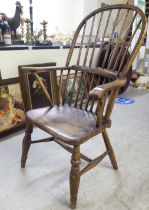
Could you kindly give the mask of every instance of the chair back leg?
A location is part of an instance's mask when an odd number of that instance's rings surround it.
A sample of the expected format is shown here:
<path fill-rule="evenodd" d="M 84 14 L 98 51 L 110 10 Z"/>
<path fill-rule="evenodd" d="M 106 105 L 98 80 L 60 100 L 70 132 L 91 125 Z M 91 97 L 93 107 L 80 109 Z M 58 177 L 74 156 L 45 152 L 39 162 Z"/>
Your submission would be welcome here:
<path fill-rule="evenodd" d="M 109 152 L 109 157 L 114 170 L 117 170 L 118 168 L 117 162 L 115 156 L 114 151 L 111 144 L 106 130 L 105 129 L 102 133 L 102 134 L 106 148 Z"/>
<path fill-rule="evenodd" d="M 70 206 L 73 210 L 74 209 L 76 208 L 77 200 L 77 196 L 79 187 L 80 179 L 80 162 L 81 164 L 80 157 L 80 146 L 74 146 L 72 154 L 71 163 L 72 167 L 71 165 L 70 178 Z"/>
<path fill-rule="evenodd" d="M 31 143 L 31 134 L 33 131 L 33 125 L 31 123 L 27 122 L 26 128 L 25 131 L 25 135 L 23 139 L 22 146 L 22 152 L 21 163 L 21 167 L 24 168 L 25 168 L 26 161 L 28 153 Z"/>

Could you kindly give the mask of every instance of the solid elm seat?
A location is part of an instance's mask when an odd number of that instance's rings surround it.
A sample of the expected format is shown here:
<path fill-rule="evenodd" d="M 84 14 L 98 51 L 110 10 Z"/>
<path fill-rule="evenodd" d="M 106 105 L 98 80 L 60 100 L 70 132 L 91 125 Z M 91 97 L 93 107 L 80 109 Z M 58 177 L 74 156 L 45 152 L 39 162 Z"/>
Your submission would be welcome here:
<path fill-rule="evenodd" d="M 75 32 L 67 58 L 65 67 L 21 67 L 20 71 L 22 86 L 23 88 L 29 89 L 28 74 L 32 74 L 49 103 L 49 108 L 44 108 L 31 110 L 27 110 L 27 124 L 22 145 L 21 167 L 24 168 L 26 163 L 28 152 L 31 144 L 36 143 L 53 141 L 61 146 L 66 150 L 72 154 L 71 159 L 70 180 L 70 207 L 74 209 L 77 204 L 77 197 L 79 186 L 81 176 L 99 163 L 102 159 L 108 155 L 114 170 L 118 169 L 117 163 L 113 149 L 108 136 L 107 130 L 111 125 L 111 115 L 115 102 L 115 100 L 121 88 L 125 86 L 128 73 L 143 41 L 145 36 L 146 20 L 144 13 L 137 7 L 130 5 L 118 4 L 120 5 L 112 5 L 97 9 L 85 17 L 79 25 Z M 93 159 L 83 155 L 80 151 L 82 144 L 98 134 L 102 135 L 105 146 L 105 152 Z M 49 138 L 32 141 L 31 135 L 33 131 L 33 126 L 36 126 L 49 134 Z M 49 81 L 42 77 L 41 72 L 47 72 L 50 78 Z M 87 164 L 82 168 L 80 167 L 81 159 L 87 160 Z M 79 47 L 75 51 L 75 46 L 80 43 Z M 119 37 L 113 36 L 116 31 Z M 30 101 L 29 93 L 26 100 Z M 96 47 L 100 40 L 100 47 Z M 132 31 L 134 21 L 136 24 Z M 106 48 L 104 47 L 106 39 Z M 58 164 L 54 166 L 59 167 Z"/>
<path fill-rule="evenodd" d="M 67 105 L 61 106 L 55 106 L 51 108 L 47 107 L 48 108 L 44 108 L 34 109 L 27 112 L 27 119 L 29 120 L 42 129 L 47 131 L 49 133 L 63 141 L 70 144 L 74 144 L 74 141 L 78 142 L 87 140 L 87 136 L 94 135 L 96 131 L 97 133 L 96 120 L 97 120 L 95 115 L 80 109 Z M 58 137 L 57 135 L 58 132 Z"/>

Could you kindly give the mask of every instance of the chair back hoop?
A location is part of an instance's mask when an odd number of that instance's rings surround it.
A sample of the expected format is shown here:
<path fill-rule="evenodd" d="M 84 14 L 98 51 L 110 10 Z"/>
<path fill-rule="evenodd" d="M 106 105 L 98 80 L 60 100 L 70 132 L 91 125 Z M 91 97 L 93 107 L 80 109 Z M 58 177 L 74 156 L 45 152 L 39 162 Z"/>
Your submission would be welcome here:
<path fill-rule="evenodd" d="M 118 76 L 121 71 L 121 76 L 125 77 L 131 66 L 137 53 L 144 40 L 146 32 L 146 18 L 142 10 L 135 6 L 127 4 L 117 4 L 103 7 L 95 10 L 85 17 L 79 25 L 75 32 L 70 50 L 67 58 L 66 65 L 67 66 L 74 64 L 92 67 L 98 66 L 98 62 L 102 68 L 107 68 L 110 70 L 118 72 Z M 80 45 L 77 54 L 74 50 L 76 45 Z M 105 48 L 106 44 L 106 52 L 103 57 L 103 51 Z M 72 57 L 77 55 L 77 60 Z M 108 58 L 110 54 L 110 59 Z"/>

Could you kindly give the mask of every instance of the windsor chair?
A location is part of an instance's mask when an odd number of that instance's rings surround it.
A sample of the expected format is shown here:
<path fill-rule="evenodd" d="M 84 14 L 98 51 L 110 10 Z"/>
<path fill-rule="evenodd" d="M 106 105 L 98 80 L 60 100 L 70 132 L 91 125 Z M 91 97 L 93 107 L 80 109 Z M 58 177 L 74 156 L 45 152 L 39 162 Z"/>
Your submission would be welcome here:
<path fill-rule="evenodd" d="M 28 72 L 34 75 L 41 87 L 45 96 L 49 101 L 49 107 L 28 110 L 26 113 L 27 124 L 22 146 L 21 168 L 25 167 L 28 152 L 31 144 L 38 142 L 47 142 L 54 141 L 72 154 L 71 160 L 70 179 L 70 206 L 72 209 L 76 208 L 77 200 L 77 195 L 81 176 L 99 163 L 102 159 L 108 155 L 114 170 L 118 170 L 118 167 L 113 149 L 106 130 L 111 126 L 111 121 L 110 117 L 115 101 L 120 89 L 126 84 L 126 76 L 144 39 L 146 28 L 146 19 L 144 13 L 137 7 L 130 5 L 121 5 L 119 4 L 97 9 L 85 17 L 79 25 L 75 32 L 65 65 L 64 67 L 21 67 L 23 76 Z M 80 152 L 80 146 L 98 134 L 101 134 L 106 147 L 106 151 L 94 159 L 89 158 Z M 30 138 L 33 131 L 33 125 L 47 132 L 51 137 L 37 141 L 34 141 Z M 38 73 L 42 71 L 48 71 L 50 76 L 50 83 L 51 93 L 49 94 L 45 85 Z M 80 168 L 81 158 L 88 162 L 84 168 Z M 27 80 L 24 80 L 24 88 L 27 87 Z M 133 39 L 136 43 L 132 46 Z M 75 49 L 76 44 L 79 47 Z"/>

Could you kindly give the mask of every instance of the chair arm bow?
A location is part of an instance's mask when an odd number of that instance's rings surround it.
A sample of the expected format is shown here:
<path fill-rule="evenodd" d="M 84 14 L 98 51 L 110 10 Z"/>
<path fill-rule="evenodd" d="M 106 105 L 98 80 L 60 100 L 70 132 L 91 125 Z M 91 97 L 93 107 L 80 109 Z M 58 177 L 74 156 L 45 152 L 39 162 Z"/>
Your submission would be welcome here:
<path fill-rule="evenodd" d="M 117 79 L 117 80 L 101 85 L 96 87 L 89 92 L 89 97 L 92 98 L 97 98 L 97 99 L 102 97 L 103 95 L 109 91 L 114 89 L 118 89 L 125 85 L 126 81 L 125 79 Z"/>

